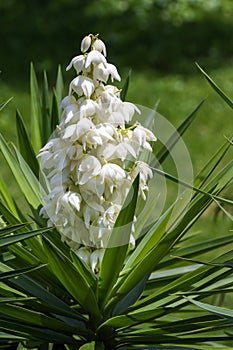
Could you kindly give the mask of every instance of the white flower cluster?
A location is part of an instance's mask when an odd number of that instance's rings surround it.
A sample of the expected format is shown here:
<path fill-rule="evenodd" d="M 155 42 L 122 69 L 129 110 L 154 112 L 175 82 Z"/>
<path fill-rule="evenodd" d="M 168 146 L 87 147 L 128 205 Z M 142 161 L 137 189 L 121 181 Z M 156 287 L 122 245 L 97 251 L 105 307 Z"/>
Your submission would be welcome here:
<path fill-rule="evenodd" d="M 70 83 L 69 95 L 62 100 L 61 106 L 63 110 L 61 121 L 57 128 L 56 135 L 41 149 L 40 154 L 42 169 L 46 172 L 51 191 L 45 199 L 45 204 L 41 211 L 42 215 L 48 219 L 48 225 L 55 225 L 61 231 L 62 239 L 84 259 L 94 270 L 98 268 L 107 240 L 131 185 L 140 171 L 140 195 L 145 199 L 148 179 L 152 177 L 152 171 L 146 163 L 137 160 L 139 154 L 142 149 L 152 150 L 149 141 L 155 141 L 156 138 L 153 133 L 138 123 L 128 126 L 135 112 L 141 113 L 134 104 L 121 101 L 120 92 L 114 85 L 106 85 L 109 78 L 120 81 L 120 77 L 116 68 L 113 64 L 107 63 L 105 43 L 96 36 L 91 34 L 83 39 L 81 45 L 82 54 L 73 58 L 67 68 L 68 71 L 72 66 L 78 74 Z M 134 239 L 132 234 L 130 243 L 134 245 Z"/>

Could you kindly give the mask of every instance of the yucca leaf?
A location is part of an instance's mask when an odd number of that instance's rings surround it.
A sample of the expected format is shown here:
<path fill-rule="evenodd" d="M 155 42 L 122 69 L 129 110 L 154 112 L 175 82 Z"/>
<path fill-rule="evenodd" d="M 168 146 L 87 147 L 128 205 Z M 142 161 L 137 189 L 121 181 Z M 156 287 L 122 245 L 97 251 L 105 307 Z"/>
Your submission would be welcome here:
<path fill-rule="evenodd" d="M 27 199 L 34 207 L 38 207 L 41 201 L 40 196 L 40 186 L 38 181 L 32 171 L 24 160 L 14 145 L 14 147 L 17 154 L 17 159 L 1 134 L 0 137 L 0 147 L 5 158 L 17 182 L 23 193 Z"/>
<path fill-rule="evenodd" d="M 56 85 L 55 89 L 56 95 L 58 111 L 63 95 L 64 85 L 62 73 L 61 67 L 59 64 L 58 68 L 56 80 Z"/>
<path fill-rule="evenodd" d="M 126 100 L 126 96 L 128 91 L 129 85 L 131 74 L 131 70 L 129 70 L 127 77 L 126 76 L 125 82 L 121 90 L 121 100 L 124 101 Z"/>
<path fill-rule="evenodd" d="M 17 278 L 10 279 L 10 283 L 20 290 L 24 290 L 28 294 L 34 296 L 44 303 L 44 305 L 49 305 L 50 309 L 57 314 L 62 315 L 78 320 L 85 321 L 85 318 L 81 315 L 75 310 L 71 308 L 63 301 L 50 291 L 43 287 L 39 282 L 33 279 L 28 276 L 22 275 Z M 11 272 L 11 269 L 8 269 L 8 272 Z"/>
<path fill-rule="evenodd" d="M 221 317 L 226 318 L 230 321 L 233 322 L 233 310 L 228 309 L 212 305 L 197 301 L 196 300 L 189 297 L 185 297 L 185 299 L 189 301 L 195 305 L 207 311 L 217 315 Z"/>
<path fill-rule="evenodd" d="M 192 291 L 197 290 L 197 295 L 200 288 L 207 287 L 207 290 L 210 290 L 216 281 L 223 280 L 224 276 L 228 276 L 231 274 L 231 270 L 227 270 L 216 266 L 200 266 L 200 267 L 181 276 L 175 279 L 156 290 L 149 295 L 132 306 L 129 310 L 137 310 L 141 307 L 147 306 L 152 304 L 157 307 L 163 306 L 167 303 L 167 299 L 170 302 L 176 300 L 176 293 L 182 290 L 190 290 L 190 286 L 192 286 Z M 224 254 L 216 259 L 220 261 L 226 261 L 227 258 L 232 258 L 233 254 L 230 251 L 228 254 Z M 179 301 L 180 303 L 180 298 L 178 298 Z M 225 285 L 225 282 L 222 284 Z"/>
<path fill-rule="evenodd" d="M 20 222 L 20 221 L 19 217 L 15 215 L 0 201 L 0 212 L 5 222 L 11 225 L 19 224 Z"/>
<path fill-rule="evenodd" d="M 117 284 L 114 291 L 117 296 L 113 297 L 112 303 L 114 304 L 118 299 L 119 303 L 120 295 L 124 296 L 129 293 L 132 288 L 147 274 L 152 272 L 160 261 L 167 253 L 172 247 L 179 238 L 184 234 L 185 230 L 195 222 L 195 220 L 202 211 L 207 204 L 209 199 L 203 196 L 198 203 L 187 211 L 182 220 L 176 227 L 162 238 L 159 243 L 150 250 L 136 265 L 125 274 L 119 284 L 119 289 L 117 289 Z"/>
<path fill-rule="evenodd" d="M 42 146 L 44 146 L 47 142 L 49 138 L 51 133 L 50 124 L 50 115 L 49 92 L 47 76 L 46 72 L 44 70 L 43 80 L 42 91 L 41 108 L 42 120 L 41 118 L 42 125 L 41 132 L 42 142 Z"/>
<path fill-rule="evenodd" d="M 38 178 L 39 174 L 39 165 L 34 151 L 32 147 L 31 143 L 22 118 L 18 110 L 16 112 L 16 121 L 18 140 L 19 150 L 21 154 L 37 178 Z"/>
<path fill-rule="evenodd" d="M 20 303 L 25 303 L 27 301 L 35 299 L 36 298 L 30 297 L 0 297 L 0 304 L 2 303 L 6 304 L 4 303 L 10 303 L 8 304 L 13 303 L 13 304 L 15 303 L 22 302 Z"/>
<path fill-rule="evenodd" d="M 145 275 L 139 283 L 119 302 L 113 312 L 113 316 L 115 316 L 121 313 L 136 302 L 139 298 L 144 290 L 146 283 L 148 279 L 149 275 Z"/>
<path fill-rule="evenodd" d="M 0 236 L 1 236 L 12 233 L 18 230 L 23 228 L 24 227 L 29 225 L 29 223 L 22 223 L 17 225 L 4 227 L 0 229 Z"/>
<path fill-rule="evenodd" d="M 65 334 L 61 331 L 55 331 L 48 328 L 40 327 L 42 326 L 31 325 L 24 323 L 22 328 L 22 322 L 15 320 L 8 319 L 6 315 L 5 319 L 2 315 L 2 317 L 0 317 L 0 329 L 3 330 L 7 331 L 9 333 L 20 336 L 24 338 L 31 339 L 35 340 L 36 339 L 42 340 L 44 342 L 67 343 L 65 342 L 71 343 L 75 343 L 79 344 L 79 342 L 74 340 L 73 337 Z"/>
<path fill-rule="evenodd" d="M 167 266 L 171 266 L 177 258 L 174 256 L 181 257 L 191 258 L 207 252 L 210 251 L 214 252 L 214 250 L 224 246 L 233 242 L 233 237 L 232 235 L 228 235 L 226 236 L 215 239 L 208 240 L 201 243 L 193 244 L 191 245 L 193 246 L 187 246 L 183 248 L 175 249 L 177 250 L 173 251 L 172 256 L 170 256 L 161 263 L 160 266 L 162 268 Z"/>
<path fill-rule="evenodd" d="M 14 98 L 12 97 L 7 100 L 7 101 L 0 104 L 0 111 L 4 109 L 7 105 L 7 104 Z"/>
<path fill-rule="evenodd" d="M 35 236 L 43 233 L 49 230 L 51 228 L 42 228 L 44 229 L 40 229 L 24 233 L 20 233 L 13 235 L 5 236 L 0 238 L 0 247 L 3 247 L 8 246 L 17 242 L 24 241 L 22 240 L 28 239 Z"/>
<path fill-rule="evenodd" d="M 0 273 L 0 281 L 6 279 L 17 277 L 22 274 L 25 274 L 39 269 L 40 268 L 45 266 L 46 265 L 42 265 L 40 266 L 34 266 L 17 270 L 10 271 L 8 272 Z"/>
<path fill-rule="evenodd" d="M 78 349 L 82 350 L 96 350 L 95 344 L 96 344 L 94 341 L 86 344 L 85 344 Z"/>
<path fill-rule="evenodd" d="M 140 262 L 145 256 L 160 240 L 165 233 L 166 233 L 167 225 L 171 215 L 173 207 L 171 206 L 156 222 L 145 235 L 137 246 L 136 248 L 130 256 L 125 266 L 125 269 L 132 268 Z"/>
<path fill-rule="evenodd" d="M 0 199 L 4 204 L 6 206 L 12 211 L 14 215 L 18 216 L 17 210 L 15 204 L 15 203 L 10 193 L 9 194 L 9 189 L 7 185 L 5 183 L 1 177 L 0 179 Z"/>
<path fill-rule="evenodd" d="M 44 327 L 50 330 L 65 332 L 65 334 L 72 334 L 78 331 L 80 332 L 81 330 L 77 328 L 71 326 L 66 323 L 59 320 L 55 318 L 46 315 L 41 312 L 37 312 L 33 310 L 30 310 L 22 306 L 18 306 L 14 304 L 8 304 L 1 304 L 1 313 L 7 316 L 11 321 L 17 320 L 21 322 L 25 323 L 29 325 L 34 325 L 40 327 Z"/>
<path fill-rule="evenodd" d="M 174 147 L 184 133 L 195 119 L 197 115 L 197 113 L 200 109 L 205 101 L 206 100 L 202 100 L 192 113 L 187 117 L 184 121 L 170 137 L 166 143 L 166 144 L 162 146 L 162 147 L 156 155 L 156 162 L 151 166 L 155 167 L 158 167 L 166 158 L 170 153 L 170 152 Z"/>
<path fill-rule="evenodd" d="M 97 323 L 101 318 L 101 317 L 96 298 L 91 287 L 72 263 L 68 260 L 66 256 L 59 251 L 58 251 L 56 247 L 47 240 L 49 239 L 44 239 L 43 242 L 45 251 L 48 257 L 48 262 L 51 269 L 54 274 L 64 286 L 67 290 L 84 309 L 93 316 Z"/>
<path fill-rule="evenodd" d="M 76 268 L 82 276 L 91 287 L 93 290 L 94 291 L 96 290 L 97 286 L 97 279 L 93 272 L 92 271 L 79 256 L 72 251 L 70 252 L 72 260 Z"/>
<path fill-rule="evenodd" d="M 57 102 L 57 98 L 54 90 L 53 94 L 52 99 L 51 117 L 51 126 L 50 124 L 51 133 L 51 135 L 53 131 L 54 132 L 57 126 L 58 124 L 59 126 L 59 111 Z"/>
<path fill-rule="evenodd" d="M 112 288 L 116 281 L 124 263 L 125 258 L 128 248 L 131 231 L 132 222 L 133 222 L 136 205 L 138 195 L 139 181 L 139 176 L 137 176 L 128 194 L 124 204 L 118 216 L 116 221 L 112 232 L 110 236 L 109 245 L 106 249 L 103 258 L 100 271 L 99 284 L 100 296 L 100 300 L 102 303 L 105 302 Z"/>
<path fill-rule="evenodd" d="M 197 62 L 196 64 L 198 68 L 207 80 L 211 86 L 225 102 L 232 108 L 233 108 L 233 102 L 218 86 L 210 77 L 199 65 Z"/>
<path fill-rule="evenodd" d="M 41 134 L 41 106 L 40 93 L 39 89 L 36 75 L 33 64 L 31 62 L 30 71 L 30 85 L 31 107 L 31 133 L 32 143 L 34 150 L 36 154 L 38 153 L 42 145 Z"/>
<path fill-rule="evenodd" d="M 227 153 L 227 152 L 230 148 L 230 144 L 227 140 L 213 155 L 206 163 L 204 166 L 195 177 L 194 185 L 196 188 L 199 184 L 199 187 L 203 186 L 207 181 L 216 168 L 220 163 L 224 157 Z"/>

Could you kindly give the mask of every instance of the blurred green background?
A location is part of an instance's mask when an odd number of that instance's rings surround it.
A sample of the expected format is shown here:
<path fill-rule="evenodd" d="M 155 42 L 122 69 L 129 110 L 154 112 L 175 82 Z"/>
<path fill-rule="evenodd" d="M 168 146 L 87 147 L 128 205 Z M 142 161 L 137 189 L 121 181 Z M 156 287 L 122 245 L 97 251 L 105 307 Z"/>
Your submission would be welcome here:
<path fill-rule="evenodd" d="M 30 61 L 36 63 L 38 70 L 54 71 L 58 63 L 65 65 L 71 57 L 79 52 L 80 41 L 83 36 L 90 33 L 99 33 L 107 44 L 110 61 L 115 61 L 119 67 L 130 67 L 134 70 L 150 70 L 160 73 L 189 73 L 194 71 L 193 62 L 197 61 L 211 69 L 224 65 L 230 64 L 233 52 L 233 5 L 231 0 L 108 0 L 1 0 L 0 5 L 1 40 L 1 70 L 2 80 L 7 82 L 11 81 L 22 83 L 26 78 Z"/>
<path fill-rule="evenodd" d="M 124 80 L 130 68 L 133 71 L 127 100 L 149 107 L 160 101 L 158 111 L 177 126 L 195 109 L 202 99 L 208 97 L 196 120 L 184 137 L 192 159 L 196 174 L 224 140 L 224 135 L 229 136 L 232 132 L 232 111 L 211 89 L 195 65 L 196 60 L 228 95 L 232 97 L 233 69 L 233 0 L 63 0 L 0 0 L 1 41 L 0 82 L 0 103 L 13 96 L 13 101 L 0 113 L 0 128 L 4 135 L 15 141 L 15 111 L 18 107 L 28 125 L 30 121 L 29 86 L 29 66 L 32 60 L 40 78 L 44 69 L 48 72 L 50 87 L 54 85 L 58 63 L 62 68 L 66 84 L 65 95 L 68 91 L 68 83 L 75 75 L 74 71 L 66 73 L 65 68 L 72 57 L 80 53 L 80 42 L 84 35 L 98 33 L 107 46 L 108 61 L 115 64 Z M 8 172 L 3 165 L 2 172 L 8 178 Z M 213 228 L 217 233 L 217 228 L 213 224 Z"/>

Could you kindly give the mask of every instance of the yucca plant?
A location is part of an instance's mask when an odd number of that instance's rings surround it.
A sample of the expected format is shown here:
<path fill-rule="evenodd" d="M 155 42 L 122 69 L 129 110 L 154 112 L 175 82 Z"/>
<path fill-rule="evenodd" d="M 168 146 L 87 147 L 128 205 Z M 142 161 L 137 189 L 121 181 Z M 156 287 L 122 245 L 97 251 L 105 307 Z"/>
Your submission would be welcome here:
<path fill-rule="evenodd" d="M 140 154 L 140 160 L 125 159 L 124 169 L 121 154 L 101 165 L 101 169 L 108 163 L 114 164 L 109 181 L 102 190 L 98 187 L 101 203 L 107 206 L 106 198 L 119 188 L 114 177 L 121 166 L 126 175 L 122 175 L 124 182 L 119 182 L 127 195 L 121 208 L 107 230 L 105 226 L 107 208 L 103 215 L 96 203 L 99 221 L 95 221 L 95 213 L 91 212 L 91 220 L 85 212 L 88 200 L 82 210 L 82 189 L 93 176 L 100 176 L 96 167 L 83 171 L 80 160 L 72 158 L 73 170 L 78 163 L 77 173 L 68 173 L 73 182 L 65 183 L 66 189 L 61 195 L 66 199 L 51 195 L 52 177 L 40 171 L 41 166 L 37 156 L 41 149 L 43 168 L 53 170 L 53 176 L 63 172 L 65 158 L 59 163 L 60 147 L 53 160 L 48 144 L 54 146 L 55 139 L 69 147 L 85 145 L 75 139 L 71 139 L 76 131 L 79 120 L 71 123 L 66 118 L 77 118 L 77 108 L 86 103 L 83 118 L 89 118 L 92 122 L 109 108 L 108 100 L 102 106 L 104 110 L 98 111 L 96 89 L 104 89 L 109 75 L 113 78 L 120 80 L 115 67 L 106 63 L 104 43 L 96 36 L 84 37 L 81 47 L 83 54 L 74 58 L 71 62 L 79 76 L 72 81 L 69 96 L 62 103 L 64 113 L 60 116 L 60 105 L 63 93 L 63 82 L 60 68 L 58 72 L 56 86 L 53 92 L 49 91 L 46 73 L 40 90 L 33 66 L 31 64 L 31 132 L 28 131 L 18 110 L 16 114 L 18 145 L 7 143 L 2 135 L 0 139 L 1 151 L 14 176 L 22 196 L 18 204 L 2 180 L 0 184 L 0 209 L 2 224 L 0 232 L 0 349 L 67 349 L 71 350 L 112 349 L 233 349 L 233 334 L 232 329 L 233 311 L 218 305 L 213 305 L 213 296 L 231 293 L 233 289 L 232 263 L 233 255 L 232 248 L 233 238 L 231 234 L 224 234 L 219 238 L 198 237 L 198 243 L 190 244 L 186 237 L 193 225 L 213 202 L 232 220 L 232 216 L 225 208 L 225 204 L 232 205 L 233 201 L 222 197 L 222 192 L 232 186 L 233 161 L 226 162 L 221 168 L 222 160 L 232 145 L 232 140 L 228 137 L 191 184 L 163 171 L 160 165 L 167 159 L 183 134 L 191 124 L 203 102 L 185 120 L 176 131 L 168 136 L 166 141 L 160 148 L 154 144 L 155 139 L 147 128 L 159 117 L 155 110 L 148 115 L 142 128 L 138 123 L 132 125 L 118 115 L 111 136 L 103 135 L 108 141 L 103 146 L 97 135 L 92 139 L 92 148 L 86 142 L 83 157 L 97 157 L 96 149 L 105 151 L 112 141 L 113 133 L 121 132 L 125 148 L 129 147 L 124 135 L 139 135 L 137 140 L 143 140 L 142 132 L 148 133 L 143 145 L 154 155 L 149 167 L 144 167 L 133 173 L 137 164 L 142 164 L 147 157 Z M 153 216 L 159 199 L 157 193 L 152 193 L 153 200 L 141 216 L 140 213 L 147 201 L 140 200 L 139 196 L 154 190 L 153 186 L 147 187 L 147 181 L 142 182 L 146 170 L 148 180 L 152 172 L 191 191 L 189 202 L 184 206 L 182 202 L 183 191 L 173 204 L 165 207 L 159 216 Z M 74 225 L 70 235 L 70 214 L 64 211 L 63 202 L 76 206 L 76 215 L 81 218 L 80 225 Z M 124 103 L 129 82 L 129 76 L 121 90 L 108 87 L 111 98 L 116 95 Z M 232 109 L 233 103 L 200 67 L 199 67 L 211 85 Z M 94 221 L 101 239 L 94 236 L 82 237 L 82 222 L 89 230 Z M 130 114 L 138 109 L 130 104 L 122 104 Z M 54 218 L 47 208 L 53 202 L 55 209 Z M 204 253 L 211 252 L 212 258 L 206 258 Z M 48 152 L 53 164 L 48 166 Z M 0 106 L 7 109 L 7 102 Z M 109 127 L 106 120 L 101 124 Z M 84 131 L 85 138 L 90 129 Z M 74 175 L 78 179 L 75 184 Z M 56 164 L 62 165 L 56 169 Z"/>

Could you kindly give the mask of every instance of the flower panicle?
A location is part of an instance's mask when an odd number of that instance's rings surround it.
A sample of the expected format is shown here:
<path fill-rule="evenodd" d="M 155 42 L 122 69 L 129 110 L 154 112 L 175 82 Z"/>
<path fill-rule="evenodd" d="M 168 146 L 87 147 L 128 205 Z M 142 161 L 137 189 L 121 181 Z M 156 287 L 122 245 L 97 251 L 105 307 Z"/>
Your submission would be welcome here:
<path fill-rule="evenodd" d="M 69 94 L 63 98 L 61 105 L 62 111 L 61 120 L 56 133 L 40 151 L 42 169 L 46 173 L 51 192 L 44 199 L 45 203 L 40 214 L 48 218 L 48 225 L 54 224 L 60 230 L 62 239 L 96 272 L 100 266 L 103 252 L 125 198 L 136 176 L 140 173 L 139 195 L 145 200 L 148 189 L 148 181 L 152 176 L 152 172 L 147 163 L 138 160 L 139 155 L 142 150 L 153 151 L 149 142 L 157 140 L 154 134 L 137 122 L 128 127 L 135 113 L 140 114 L 140 110 L 132 103 L 121 100 L 120 91 L 117 87 L 108 83 L 109 79 L 113 82 L 121 79 L 116 67 L 112 64 L 107 62 L 105 43 L 97 35 L 88 34 L 81 42 L 81 54 L 72 59 L 66 69 L 74 68 L 77 75 L 70 83 Z M 134 247 L 134 237 L 131 233 L 130 245 Z"/>

